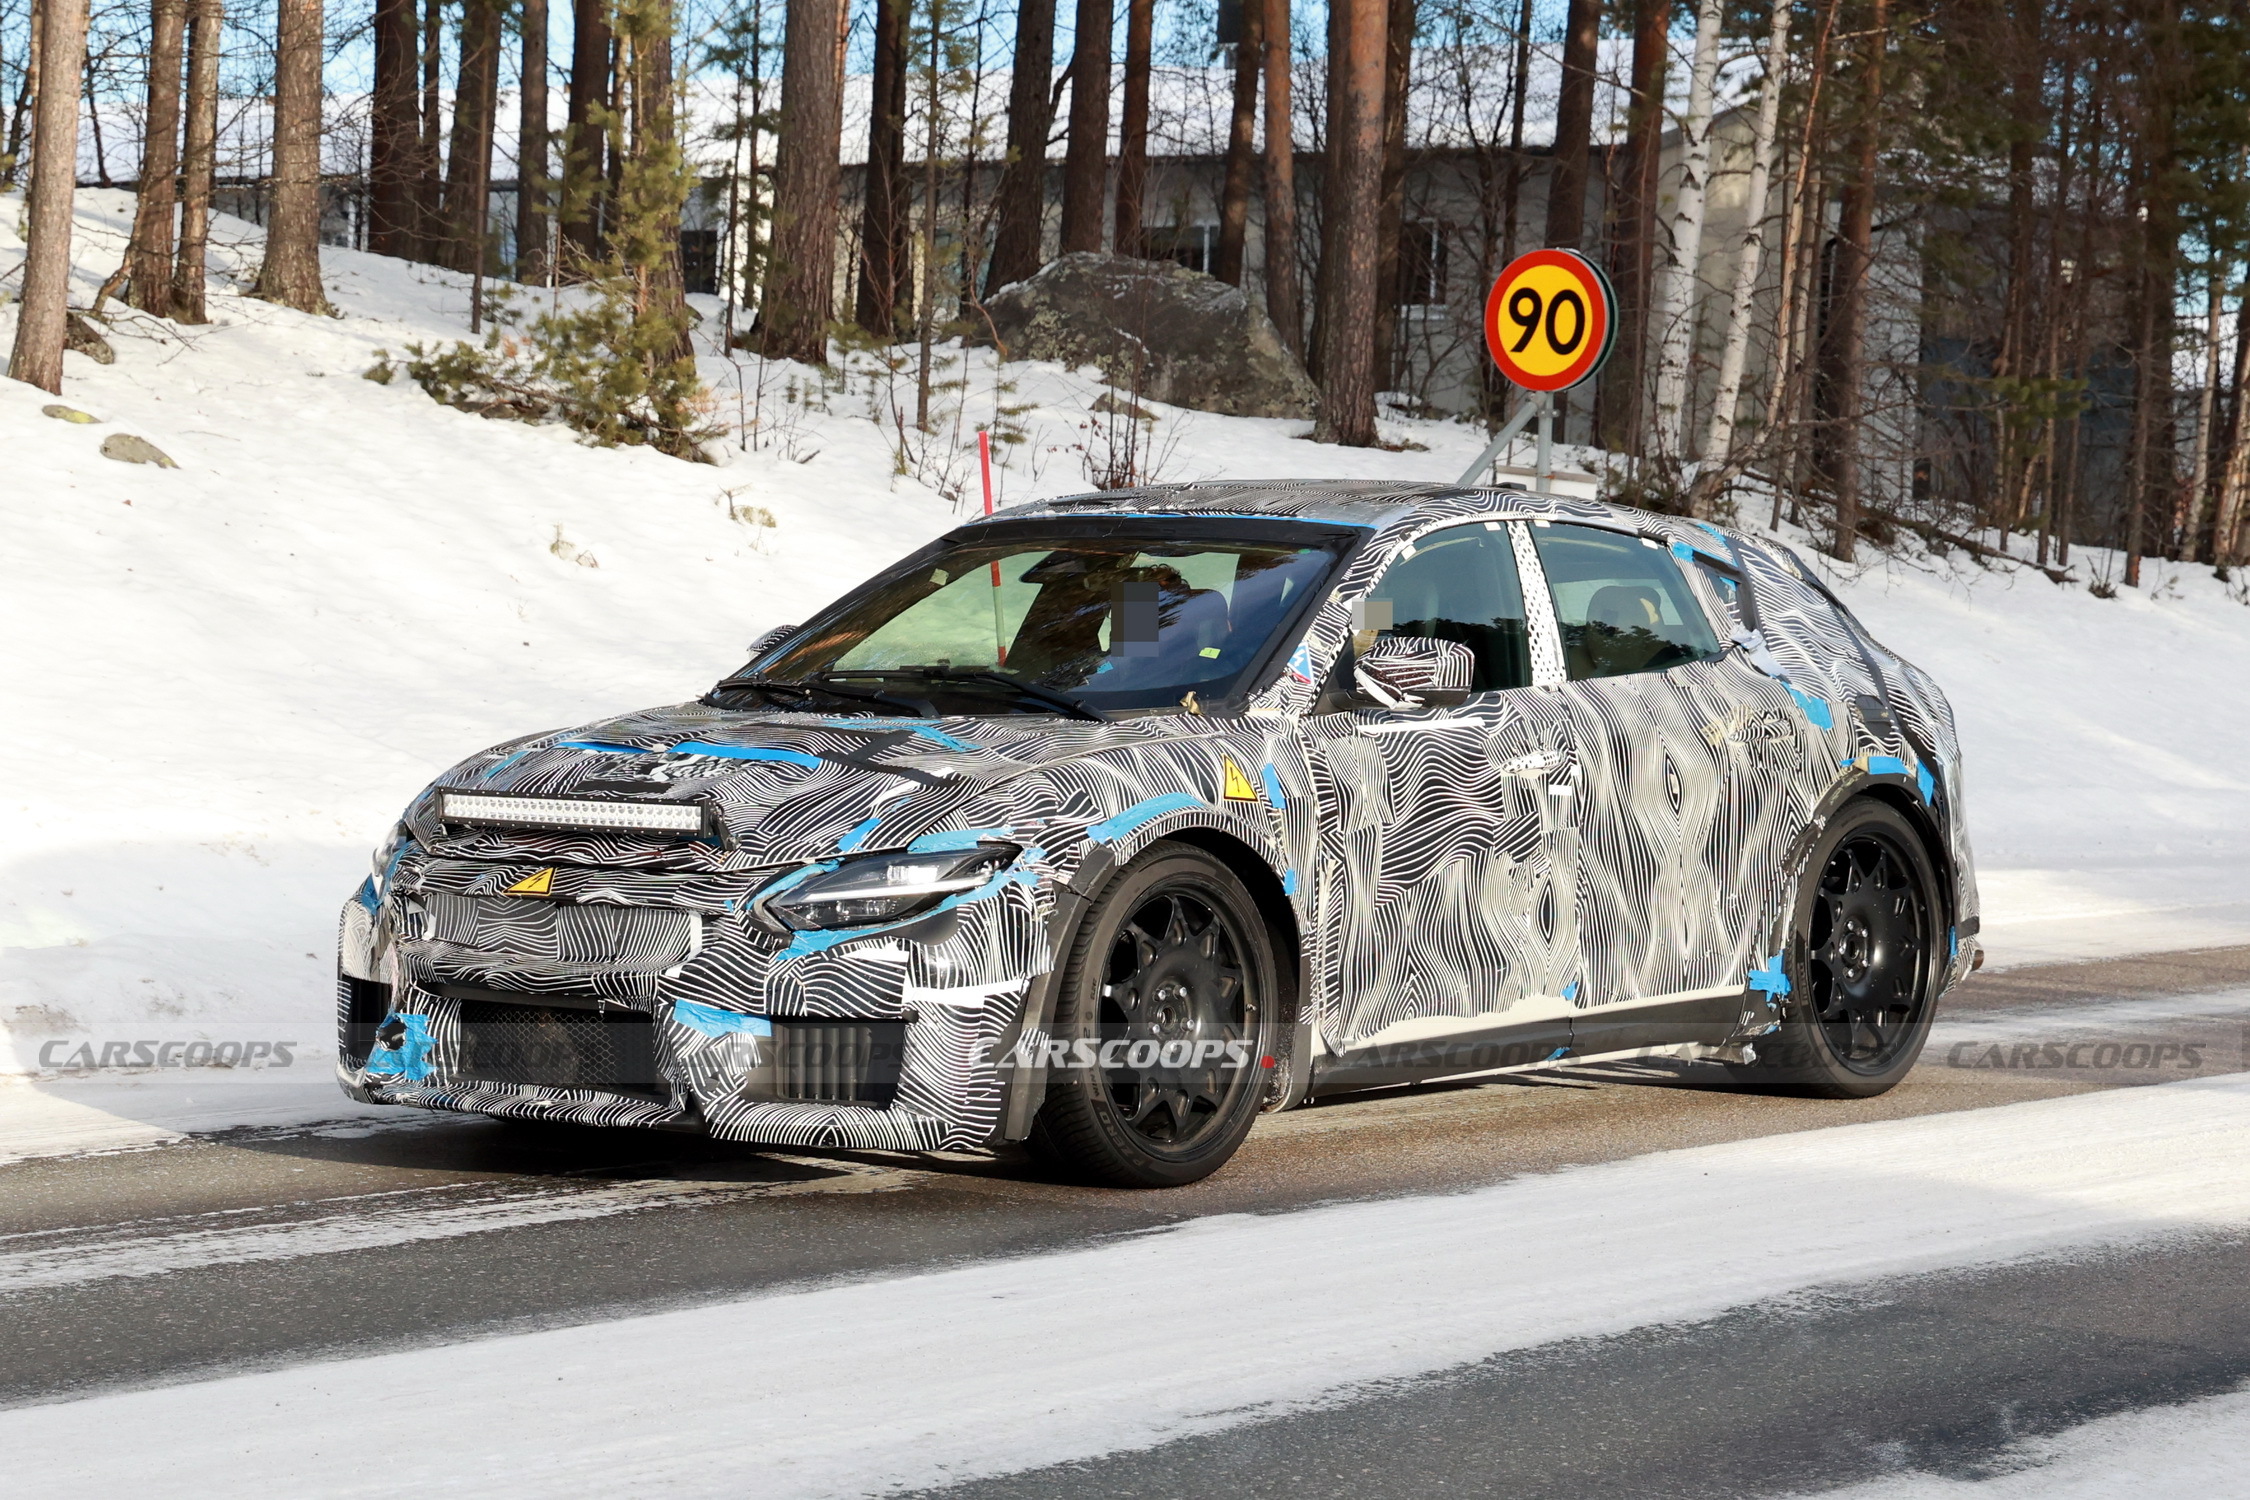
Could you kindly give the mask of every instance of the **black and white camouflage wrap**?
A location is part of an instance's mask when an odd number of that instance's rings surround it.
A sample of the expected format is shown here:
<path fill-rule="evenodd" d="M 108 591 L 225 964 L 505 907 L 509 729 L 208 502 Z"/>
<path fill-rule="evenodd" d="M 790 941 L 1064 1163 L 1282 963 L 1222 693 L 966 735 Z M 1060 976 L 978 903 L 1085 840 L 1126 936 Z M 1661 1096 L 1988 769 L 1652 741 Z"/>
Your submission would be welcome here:
<path fill-rule="evenodd" d="M 1190 833 L 1260 878 L 1294 918 L 1304 986 L 1294 1039 L 1276 1043 L 1293 1101 L 1367 1056 L 1699 997 L 1740 1002 L 1739 1042 L 1774 1025 L 1776 959 L 1811 832 L 1849 795 L 1877 788 L 1927 825 L 1948 881 L 1949 984 L 1972 965 L 1977 909 L 1953 717 L 1934 682 L 1866 637 L 1786 547 L 1627 507 L 1505 491 L 1329 483 L 1176 486 L 1100 497 L 1109 514 L 1302 518 L 1367 530 L 1281 668 L 1232 716 L 1158 712 L 1101 724 L 1029 715 L 924 719 L 732 711 L 690 703 L 521 739 L 467 759 L 415 800 L 379 871 L 344 910 L 339 1007 L 373 983 L 412 1033 L 404 1047 L 356 1051 L 347 1025 L 339 1078 L 359 1100 L 590 1123 L 685 1127 L 761 1144 L 905 1150 L 977 1147 L 1020 1132 L 1029 1114 L 1008 1104 L 1036 1075 L 1008 1064 L 1043 1020 L 1036 1010 L 1063 925 L 1103 875 L 1160 839 Z M 1446 707 L 1314 714 L 1319 691 L 1352 631 L 1352 608 L 1407 545 L 1461 523 L 1508 528 L 1530 611 L 1533 684 Z M 1569 683 L 1531 528 L 1555 521 L 1626 531 L 1671 551 L 1730 649 L 1723 658 L 1641 675 Z M 587 998 L 651 1016 L 670 1100 L 461 1080 L 455 1071 L 461 990 Z M 887 927 L 790 936 L 749 909 L 771 885 L 871 851 L 957 847 L 982 837 L 1021 846 L 1016 862 L 932 914 Z M 765 1018 L 904 1021 L 907 1051 L 889 1107 L 788 1102 L 756 1093 Z M 434 811 L 444 789 L 540 796 L 604 794 L 703 801 L 716 809 L 725 836 L 698 841 L 441 825 Z M 502 894 L 541 869 L 555 872 L 544 896 Z"/>

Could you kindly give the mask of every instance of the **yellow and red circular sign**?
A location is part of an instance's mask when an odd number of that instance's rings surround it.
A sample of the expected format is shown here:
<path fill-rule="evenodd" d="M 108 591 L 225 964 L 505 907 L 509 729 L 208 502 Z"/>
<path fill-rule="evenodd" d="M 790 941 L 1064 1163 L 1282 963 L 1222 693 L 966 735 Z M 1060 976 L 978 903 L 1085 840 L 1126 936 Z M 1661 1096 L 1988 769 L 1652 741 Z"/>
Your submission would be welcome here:
<path fill-rule="evenodd" d="M 1558 392 L 1582 382 L 1601 366 L 1610 352 L 1615 330 L 1615 298 L 1605 274 L 1590 260 L 1574 250 L 1541 248 L 1515 258 L 1500 275 L 1488 298 L 1484 318 L 1487 347 L 1500 372 L 1519 387 L 1536 392 Z"/>

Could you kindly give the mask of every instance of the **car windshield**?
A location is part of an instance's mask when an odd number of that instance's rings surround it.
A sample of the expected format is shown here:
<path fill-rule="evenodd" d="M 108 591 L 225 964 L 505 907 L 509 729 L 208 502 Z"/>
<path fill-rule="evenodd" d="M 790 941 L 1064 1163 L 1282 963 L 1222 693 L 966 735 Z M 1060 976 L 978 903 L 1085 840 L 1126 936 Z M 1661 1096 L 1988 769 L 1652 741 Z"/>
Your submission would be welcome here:
<path fill-rule="evenodd" d="M 779 685 L 812 683 L 912 711 L 1103 714 L 1225 699 L 1251 686 L 1245 678 L 1322 587 L 1347 539 L 1330 530 L 1292 525 L 1289 537 L 1189 536 L 1177 526 L 1036 535 L 984 543 L 973 534 L 893 569 L 750 664 L 738 678 Z M 811 698 L 775 693 L 776 706 L 814 705 Z M 843 702 L 823 695 L 819 710 L 836 712 Z"/>

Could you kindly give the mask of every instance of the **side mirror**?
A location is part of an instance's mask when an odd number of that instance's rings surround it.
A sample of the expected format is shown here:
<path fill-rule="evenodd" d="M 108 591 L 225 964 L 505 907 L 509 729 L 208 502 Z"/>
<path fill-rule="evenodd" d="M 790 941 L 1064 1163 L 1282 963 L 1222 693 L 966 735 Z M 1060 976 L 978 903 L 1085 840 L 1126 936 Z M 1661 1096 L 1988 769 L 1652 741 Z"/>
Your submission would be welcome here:
<path fill-rule="evenodd" d="M 1470 695 L 1475 665 L 1474 652 L 1460 643 L 1430 638 L 1393 636 L 1375 640 L 1354 662 L 1354 680 L 1359 691 L 1381 707 L 1396 709 L 1456 706 Z"/>

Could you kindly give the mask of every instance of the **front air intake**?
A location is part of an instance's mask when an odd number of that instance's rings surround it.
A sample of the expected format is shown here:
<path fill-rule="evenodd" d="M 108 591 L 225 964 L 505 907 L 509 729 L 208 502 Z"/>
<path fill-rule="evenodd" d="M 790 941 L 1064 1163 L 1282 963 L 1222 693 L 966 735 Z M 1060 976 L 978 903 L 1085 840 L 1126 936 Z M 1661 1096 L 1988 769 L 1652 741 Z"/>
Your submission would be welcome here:
<path fill-rule="evenodd" d="M 776 1051 L 776 1094 L 781 1099 L 804 1102 L 888 1107 L 895 1096 L 905 1048 L 905 1021 L 779 1019 L 772 1021 Z"/>
<path fill-rule="evenodd" d="M 613 1007 L 586 1008 L 578 997 L 525 997 L 514 999 L 462 999 L 460 1003 L 461 1059 L 458 1077 L 463 1081 L 619 1094 L 657 1102 L 670 1102 L 670 1089 L 657 1065 L 653 1021 L 648 1014 Z"/>

